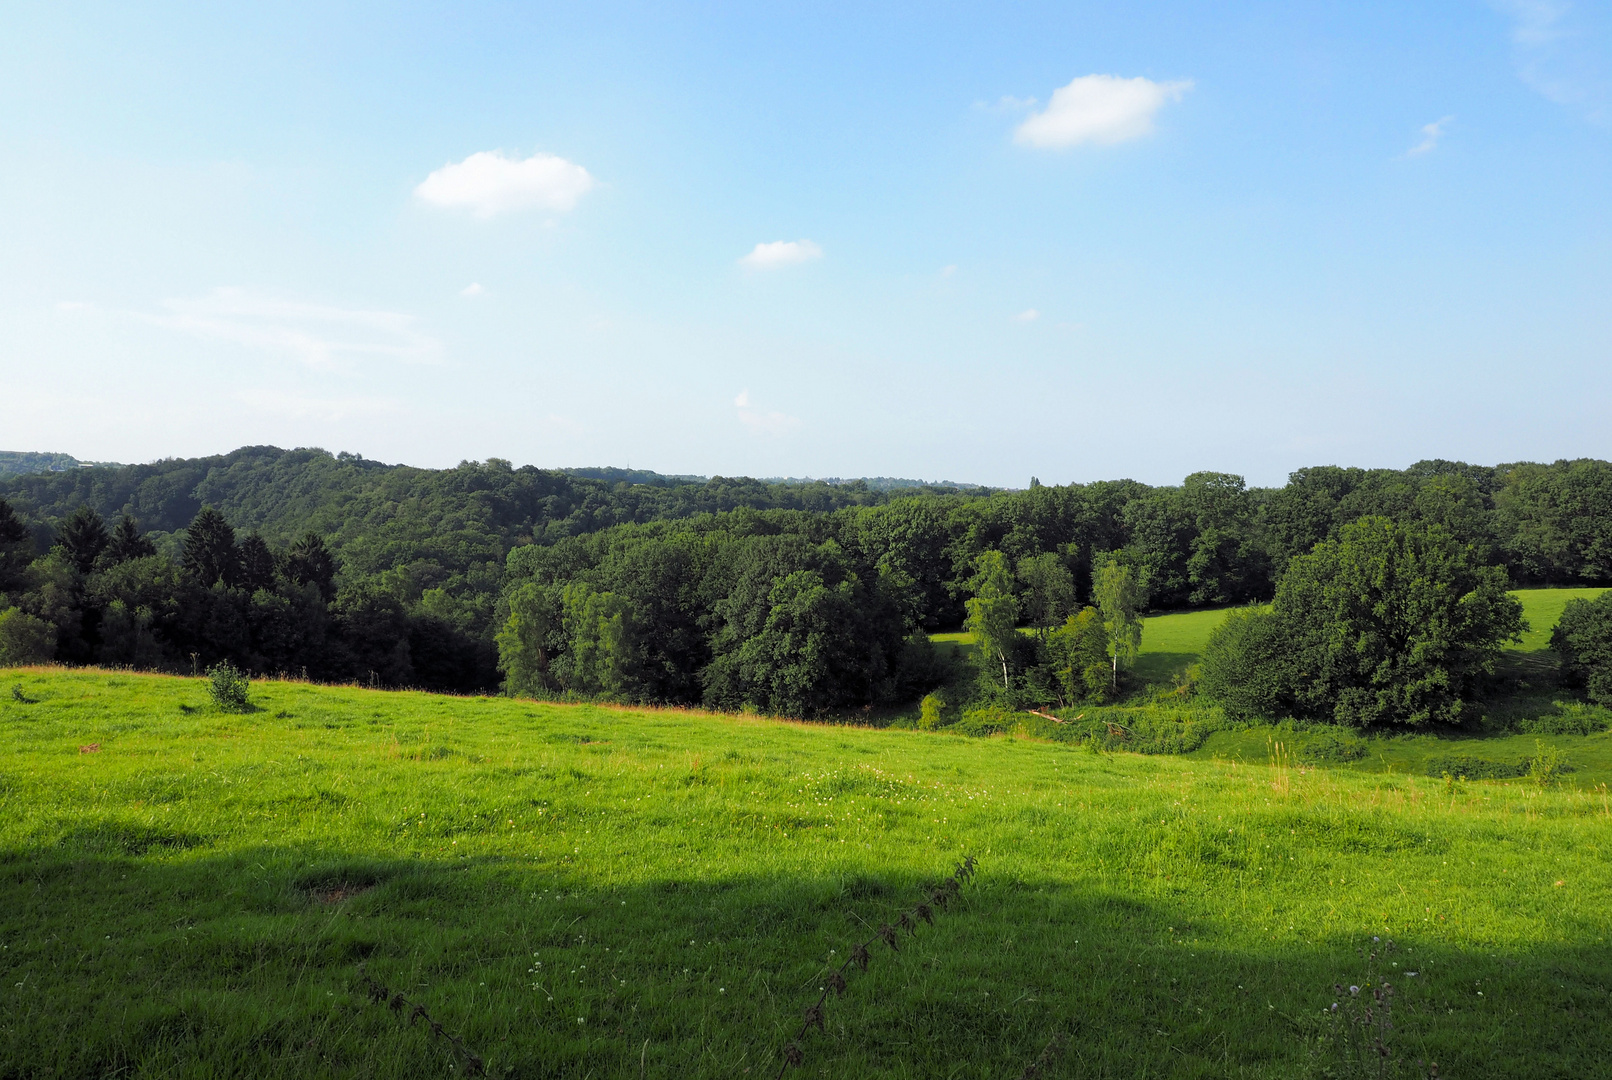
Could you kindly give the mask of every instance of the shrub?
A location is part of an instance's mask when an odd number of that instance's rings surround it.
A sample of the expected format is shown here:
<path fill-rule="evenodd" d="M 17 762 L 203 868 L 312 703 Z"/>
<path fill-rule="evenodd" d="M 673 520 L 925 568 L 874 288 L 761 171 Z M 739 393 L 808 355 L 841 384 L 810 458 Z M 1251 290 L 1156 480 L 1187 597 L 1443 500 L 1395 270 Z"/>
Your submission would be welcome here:
<path fill-rule="evenodd" d="M 1515 724 L 1516 729 L 1525 733 L 1548 735 L 1586 735 L 1595 734 L 1612 728 L 1612 710 L 1598 706 L 1574 702 L 1555 702 L 1557 712 L 1537 717 L 1524 719 Z"/>
<path fill-rule="evenodd" d="M 53 624 L 28 614 L 20 609 L 13 607 L 0 612 L 0 665 L 15 666 L 50 662 L 55 654 L 57 631 Z"/>
<path fill-rule="evenodd" d="M 1527 761 L 1516 763 L 1507 763 L 1480 758 L 1470 755 L 1457 754 L 1436 756 L 1428 759 L 1426 769 L 1427 775 L 1435 777 L 1450 776 L 1455 778 L 1476 779 L 1504 779 L 1515 778 L 1525 774 L 1527 770 Z"/>
<path fill-rule="evenodd" d="M 933 730 L 941 726 L 944 722 L 943 714 L 946 706 L 946 702 L 941 692 L 937 691 L 924 696 L 920 704 L 920 717 L 918 723 L 918 727 L 923 730 Z"/>
<path fill-rule="evenodd" d="M 1536 740 L 1536 753 L 1529 761 L 1527 776 L 1542 788 L 1558 781 L 1562 775 L 1571 770 L 1564 751 L 1554 747 L 1547 747 L 1542 741 Z"/>
<path fill-rule="evenodd" d="M 1237 719 L 1275 718 L 1291 710 L 1291 697 L 1286 688 L 1285 633 L 1272 612 L 1251 608 L 1232 612 L 1212 633 L 1206 645 L 1198 676 L 1198 686 L 1204 695 L 1221 704 L 1229 715 Z"/>
<path fill-rule="evenodd" d="M 1569 602 L 1551 636 L 1550 647 L 1560 655 L 1563 676 L 1571 684 L 1585 687 L 1587 697 L 1598 704 L 1612 706 L 1612 590 L 1592 600 L 1577 599 Z"/>
<path fill-rule="evenodd" d="M 233 713 L 246 713 L 253 709 L 248 697 L 249 678 L 229 661 L 223 661 L 209 668 L 207 673 L 210 681 L 208 686 L 209 694 L 213 702 L 221 711 Z"/>
<path fill-rule="evenodd" d="M 1367 741 L 1351 730 L 1330 727 L 1322 729 L 1303 743 L 1299 751 L 1299 758 L 1308 763 L 1339 763 L 1359 760 L 1367 754 Z"/>

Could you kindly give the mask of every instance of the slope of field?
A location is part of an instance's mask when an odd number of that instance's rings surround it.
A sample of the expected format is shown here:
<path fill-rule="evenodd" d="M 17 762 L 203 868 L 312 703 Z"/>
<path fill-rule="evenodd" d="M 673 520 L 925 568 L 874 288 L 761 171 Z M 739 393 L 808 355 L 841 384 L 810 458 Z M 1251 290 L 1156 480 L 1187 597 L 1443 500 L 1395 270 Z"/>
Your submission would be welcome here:
<path fill-rule="evenodd" d="M 198 679 L 33 669 L 0 676 L 0 1076 L 413 1076 L 450 1073 L 451 1046 L 360 992 L 358 965 L 408 996 L 485 1057 L 495 1077 L 769 1077 L 830 969 L 968 852 L 980 857 L 979 876 L 935 923 L 882 945 L 806 1039 L 801 1076 L 1014 1078 L 1057 1031 L 1071 1044 L 1054 1077 L 1290 1077 L 1305 1072 L 1337 985 L 1368 984 L 1356 948 L 1398 946 L 1382 963 L 1397 991 L 1394 1039 L 1403 1057 L 1436 1060 L 1444 1077 L 1592 1076 L 1611 1052 L 1612 809 L 1605 790 L 1429 780 L 1076 751 L 1064 746 L 701 715 L 264 683 L 252 687 L 260 711 L 240 717 L 213 711 Z"/>

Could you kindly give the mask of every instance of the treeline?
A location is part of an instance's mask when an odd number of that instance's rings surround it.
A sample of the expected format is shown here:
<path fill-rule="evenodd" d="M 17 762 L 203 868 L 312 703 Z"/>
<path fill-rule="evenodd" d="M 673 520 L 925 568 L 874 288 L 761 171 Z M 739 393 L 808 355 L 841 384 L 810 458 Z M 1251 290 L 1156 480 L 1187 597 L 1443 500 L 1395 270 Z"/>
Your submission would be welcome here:
<path fill-rule="evenodd" d="M 638 483 L 491 462 L 427 471 L 317 451 L 249 448 L 215 458 L 8 478 L 0 486 L 15 513 L 1 605 L 53 626 L 57 660 L 144 663 L 155 648 L 163 664 L 190 667 L 190 653 L 255 669 L 455 689 L 511 689 L 812 714 L 911 698 L 937 677 L 924 632 L 961 625 L 979 594 L 983 555 L 997 554 L 988 577 L 1018 624 L 1042 626 L 1038 657 L 1019 657 L 1021 670 L 1054 670 L 1054 653 L 1097 667 L 1097 629 L 1051 635 L 1094 601 L 1094 572 L 1109 564 L 1126 568 L 1141 607 L 1155 610 L 1270 600 L 1289 563 L 1364 516 L 1437 529 L 1514 584 L 1600 584 L 1612 579 L 1612 464 L 1594 460 L 1488 467 L 1433 461 L 1404 470 L 1300 469 L 1282 489 L 1249 488 L 1237 475 L 1203 472 L 1169 488 L 1123 480 L 1003 491 L 949 488 L 876 490 L 866 484 L 792 484 L 631 476 Z M 201 570 L 191 550 L 209 535 L 233 527 L 240 571 Z M 100 515 L 109 546 L 86 563 L 65 539 L 87 511 Z M 292 555 L 312 532 L 330 563 L 329 579 L 310 580 Z M 153 548 L 132 559 L 108 554 L 126 528 Z"/>
<path fill-rule="evenodd" d="M 318 680 L 468 691 L 490 687 L 496 680 L 492 645 L 420 606 L 408 607 L 395 595 L 363 581 L 336 588 L 337 564 L 321 536 L 310 532 L 279 549 L 254 532 L 240 539 L 220 512 L 204 506 L 184 532 L 179 561 L 163 556 L 127 515 L 110 530 L 96 511 L 85 506 L 62 523 L 45 555 L 33 557 L 31 534 L 4 500 L 0 500 L 0 663 L 57 662 L 195 671 L 225 660 L 249 671 L 286 674 Z"/>

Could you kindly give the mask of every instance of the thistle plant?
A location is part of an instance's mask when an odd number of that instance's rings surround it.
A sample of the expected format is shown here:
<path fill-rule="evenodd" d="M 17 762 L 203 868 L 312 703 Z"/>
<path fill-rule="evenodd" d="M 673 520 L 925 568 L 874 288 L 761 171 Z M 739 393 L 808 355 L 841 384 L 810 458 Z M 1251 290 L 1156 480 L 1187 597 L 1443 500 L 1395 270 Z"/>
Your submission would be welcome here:
<path fill-rule="evenodd" d="M 447 1031 L 441 1023 L 432 1018 L 424 1005 L 410 1000 L 400 991 L 392 991 L 368 973 L 362 963 L 357 970 L 371 1004 L 386 1003 L 391 1010 L 406 1019 L 406 1023 L 411 1026 L 416 1019 L 424 1020 L 434 1035 L 446 1041 L 451 1045 L 463 1064 L 467 1076 L 486 1076 L 485 1064 L 482 1058 L 466 1046 L 461 1038 Z"/>
<path fill-rule="evenodd" d="M 935 916 L 945 911 L 976 872 L 977 860 L 968 854 L 954 869 L 951 875 L 939 884 L 925 889 L 925 898 L 901 913 L 895 923 L 883 922 L 866 941 L 855 944 L 844 961 L 826 976 L 818 999 L 804 1010 L 802 1024 L 795 1037 L 785 1046 L 778 1075 L 780 1080 L 790 1068 L 803 1064 L 805 1056 L 804 1044 L 808 1031 L 814 1027 L 826 1033 L 825 1008 L 830 990 L 838 997 L 843 997 L 848 987 L 846 976 L 856 970 L 866 973 L 872 959 L 871 947 L 881 939 L 893 951 L 899 951 L 901 931 L 915 937 L 919 922 L 933 925 Z"/>
<path fill-rule="evenodd" d="M 1395 988 L 1382 975 L 1380 964 L 1382 958 L 1396 951 L 1395 943 L 1373 937 L 1370 946 L 1357 950 L 1365 965 L 1359 983 L 1333 985 L 1334 1000 L 1324 1012 L 1328 1031 L 1316 1041 L 1321 1075 L 1330 1079 L 1379 1078 L 1402 1077 L 1405 1064 L 1397 1055 L 1393 1046 Z M 1437 1063 L 1428 1063 L 1424 1075 L 1437 1078 Z M 1407 976 L 1414 977 L 1416 972 L 1406 972 Z"/>

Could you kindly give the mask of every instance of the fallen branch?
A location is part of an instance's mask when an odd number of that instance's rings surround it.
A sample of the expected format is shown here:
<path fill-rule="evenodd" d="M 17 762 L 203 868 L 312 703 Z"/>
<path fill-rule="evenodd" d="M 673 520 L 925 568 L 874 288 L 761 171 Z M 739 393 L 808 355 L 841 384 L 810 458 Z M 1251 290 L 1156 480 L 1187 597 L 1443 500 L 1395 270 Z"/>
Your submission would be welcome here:
<path fill-rule="evenodd" d="M 864 973 L 872 960 L 869 948 L 875 940 L 882 940 L 894 951 L 899 950 L 898 927 L 915 936 L 919 919 L 932 925 L 937 909 L 944 911 L 966 882 L 974 875 L 977 861 L 971 854 L 958 864 L 949 878 L 928 892 L 927 898 L 901 914 L 894 926 L 887 922 L 880 925 L 872 937 L 854 946 L 845 961 L 828 975 L 817 1001 L 806 1008 L 800 1030 L 784 1049 L 782 1063 L 778 1073 L 780 1080 L 790 1067 L 802 1064 L 804 1060 L 803 1042 L 808 1030 L 815 1026 L 821 1033 L 826 1031 L 824 1006 L 830 989 L 842 997 L 847 988 L 846 975 L 854 963 Z"/>
<path fill-rule="evenodd" d="M 460 1038 L 445 1030 L 442 1024 L 432 1018 L 423 1004 L 412 1002 L 400 991 L 393 992 L 369 974 L 364 965 L 360 964 L 358 974 L 372 1003 L 385 1002 L 392 1010 L 400 1015 L 406 1015 L 406 1022 L 411 1026 L 416 1018 L 423 1019 L 434 1034 L 450 1043 L 463 1060 L 466 1074 L 470 1076 L 485 1076 L 485 1065 L 481 1057 L 468 1048 Z"/>

